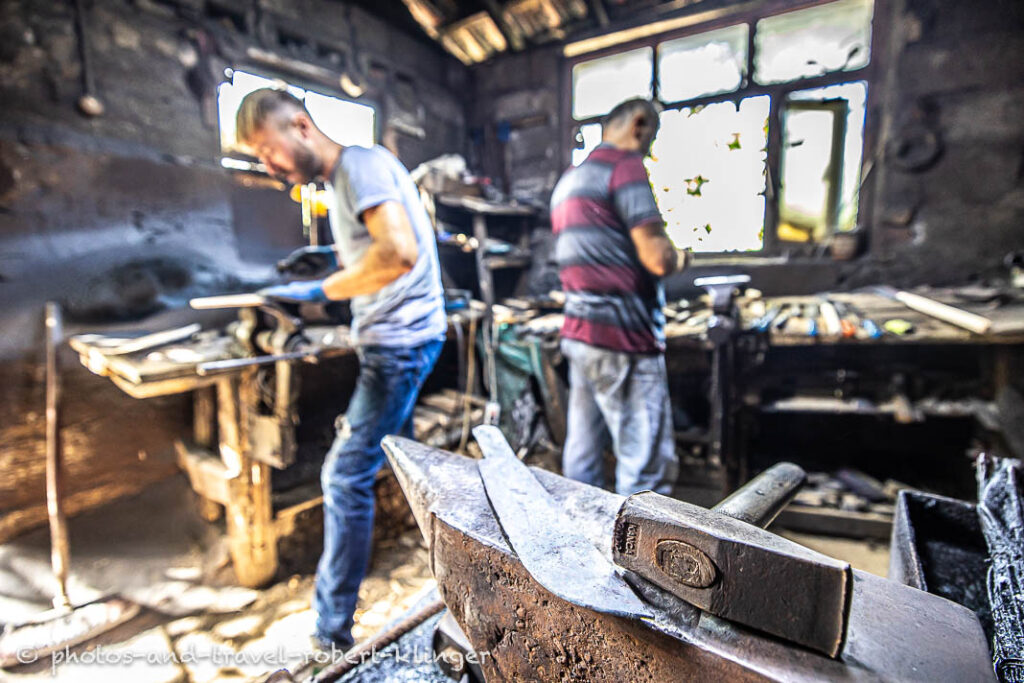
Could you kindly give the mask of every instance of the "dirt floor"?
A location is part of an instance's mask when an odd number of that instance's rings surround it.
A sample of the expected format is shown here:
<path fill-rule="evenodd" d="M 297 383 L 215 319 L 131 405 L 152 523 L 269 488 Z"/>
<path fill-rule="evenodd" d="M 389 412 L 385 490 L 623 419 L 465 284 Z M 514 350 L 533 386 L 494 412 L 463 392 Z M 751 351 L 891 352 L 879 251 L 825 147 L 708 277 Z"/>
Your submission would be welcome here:
<path fill-rule="evenodd" d="M 224 540 L 218 528 L 197 518 L 191 492 L 182 478 L 176 477 L 148 488 L 143 494 L 75 518 L 70 523 L 72 573 L 68 592 L 76 605 L 115 591 L 145 606 L 140 616 L 89 644 L 1 673 L 0 681 L 60 680 L 65 681 L 131 681 L 135 683 L 194 683 L 256 680 L 277 668 L 299 669 L 314 654 L 309 638 L 316 620 L 310 606 L 315 558 L 285 558 L 291 566 L 306 566 L 308 571 L 296 573 L 262 591 L 234 587 Z M 435 586 L 428 567 L 428 555 L 417 530 L 406 530 L 392 537 L 378 535 L 371 571 L 361 589 L 354 634 L 358 641 L 372 635 L 415 603 L 420 593 Z M 55 587 L 49 567 L 48 533 L 43 528 L 0 547 L 0 620 L 16 622 L 48 607 Z M 785 536 L 814 549 L 850 562 L 855 567 L 884 576 L 889 562 L 886 544 L 820 537 L 784 532 Z"/>
<path fill-rule="evenodd" d="M 195 683 L 254 680 L 277 668 L 297 669 L 314 654 L 310 639 L 316 617 L 310 608 L 313 572 L 294 574 L 262 591 L 235 587 L 223 539 L 216 526 L 205 523 L 195 514 L 192 494 L 184 480 L 177 477 L 151 487 L 144 493 L 75 518 L 70 522 L 71 566 L 69 593 L 74 605 L 116 592 L 145 606 L 139 616 L 89 644 L 0 673 L 0 681 L 60 680 L 65 681 L 131 681 L 135 683 Z M 370 573 L 362 585 L 353 633 L 357 640 L 369 637 L 412 605 L 421 592 L 435 586 L 427 565 L 427 553 L 418 532 L 410 529 L 393 538 L 378 539 Z M 47 608 L 56 586 L 50 570 L 47 530 L 39 529 L 0 547 L 0 622 L 17 622 Z M 303 564 L 312 568 L 315 558 L 304 558 Z"/>

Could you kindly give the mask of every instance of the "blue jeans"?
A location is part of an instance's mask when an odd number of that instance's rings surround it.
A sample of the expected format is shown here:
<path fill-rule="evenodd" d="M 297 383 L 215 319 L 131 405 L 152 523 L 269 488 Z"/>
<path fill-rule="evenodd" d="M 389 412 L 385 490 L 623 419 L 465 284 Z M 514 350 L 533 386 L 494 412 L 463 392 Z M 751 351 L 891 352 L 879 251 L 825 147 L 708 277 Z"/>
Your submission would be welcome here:
<path fill-rule="evenodd" d="M 351 630 L 360 584 L 366 573 L 371 548 L 374 510 L 374 481 L 385 457 L 380 444 L 383 437 L 389 434 L 411 435 L 411 416 L 422 384 L 433 368 L 443 345 L 443 340 L 436 340 L 414 347 L 367 346 L 359 348 L 360 374 L 343 422 L 327 455 L 322 469 L 321 480 L 324 502 L 324 549 L 318 565 L 313 605 L 317 615 L 317 636 L 345 648 L 353 643 Z"/>
<path fill-rule="evenodd" d="M 566 477 L 600 487 L 605 487 L 604 452 L 610 440 L 616 458 L 615 491 L 627 496 L 642 489 L 669 495 L 678 473 L 678 459 L 676 454 L 664 356 L 660 354 L 633 354 L 603 349 L 573 339 L 562 339 L 561 348 L 569 363 L 569 394 L 566 442 L 563 451 L 563 471 Z"/>

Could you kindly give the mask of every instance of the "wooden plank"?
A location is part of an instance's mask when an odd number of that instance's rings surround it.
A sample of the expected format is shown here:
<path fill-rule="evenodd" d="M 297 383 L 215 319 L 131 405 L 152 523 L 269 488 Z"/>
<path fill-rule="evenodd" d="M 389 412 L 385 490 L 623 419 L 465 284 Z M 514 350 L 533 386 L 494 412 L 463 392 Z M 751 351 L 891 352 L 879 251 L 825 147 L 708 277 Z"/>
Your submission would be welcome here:
<path fill-rule="evenodd" d="M 165 396 L 183 393 L 213 385 L 217 381 L 217 377 L 202 377 L 196 376 L 154 381 L 148 381 L 136 384 L 115 375 L 109 375 L 110 380 L 120 389 L 133 398 L 142 399 L 160 396 Z"/>
<path fill-rule="evenodd" d="M 200 331 L 201 326 L 196 323 L 190 325 L 131 338 L 114 337 L 98 334 L 91 334 L 77 335 L 68 342 L 78 351 L 86 345 L 91 349 L 108 356 L 123 355 L 135 353 L 186 339 Z"/>
<path fill-rule="evenodd" d="M 79 353 L 82 364 L 95 374 L 110 377 L 119 388 L 135 398 L 143 398 L 181 393 L 213 384 L 217 381 L 217 377 L 200 377 L 197 373 L 197 366 L 202 363 L 239 358 L 238 350 L 232 337 L 222 334 L 205 333 L 199 337 L 151 352 L 140 352 L 118 356 L 108 356 L 98 345 L 103 337 L 99 335 L 80 335 L 71 346 Z M 321 359 L 352 354 L 347 326 L 312 326 L 305 329 L 312 343 L 322 346 Z"/>
<path fill-rule="evenodd" d="M 186 474 L 193 490 L 204 499 L 222 505 L 228 504 L 230 498 L 229 487 L 229 482 L 232 476 L 223 462 L 206 449 L 190 447 L 181 440 L 176 440 L 174 444 L 178 463 L 181 468 Z"/>
<path fill-rule="evenodd" d="M 420 397 L 420 405 L 431 407 L 436 409 L 445 414 L 451 416 L 461 411 L 461 403 L 457 397 L 449 394 L 436 393 Z"/>
<path fill-rule="evenodd" d="M 206 387 L 195 390 L 193 397 L 193 438 L 197 445 L 207 449 L 212 449 L 215 443 L 216 433 L 216 393 L 212 387 Z"/>
<path fill-rule="evenodd" d="M 469 394 L 464 394 L 454 389 L 448 388 L 444 388 L 440 393 L 446 396 L 449 396 L 460 402 L 460 406 L 463 400 L 467 401 L 470 405 L 483 408 L 486 404 L 486 400 L 482 397 Z"/>
<path fill-rule="evenodd" d="M 882 540 L 888 540 L 891 534 L 892 522 L 891 515 L 824 508 L 819 508 L 790 505 L 780 513 L 773 525 L 795 531 L 853 538 L 868 538 Z"/>
<path fill-rule="evenodd" d="M 276 535 L 279 537 L 290 535 L 295 532 L 298 518 L 304 513 L 322 506 L 323 502 L 323 496 L 319 495 L 300 502 L 283 508 L 276 513 L 274 521 Z"/>
<path fill-rule="evenodd" d="M 229 547 L 239 582 L 246 587 L 260 587 L 272 579 L 277 569 L 277 550 L 271 500 L 271 470 L 269 465 L 255 461 L 247 455 L 250 447 L 247 416 L 258 400 L 255 369 L 249 367 L 236 379 L 225 378 L 218 381 L 217 389 L 218 423 L 220 438 L 220 455 L 227 469 L 234 475 L 229 482 L 226 513 Z"/>
<path fill-rule="evenodd" d="M 202 387 L 193 392 L 193 439 L 198 446 L 212 452 L 216 439 L 216 392 L 212 387 Z M 208 522 L 214 522 L 220 519 L 223 514 L 223 504 L 204 496 L 198 495 L 198 508 L 201 517 Z"/>

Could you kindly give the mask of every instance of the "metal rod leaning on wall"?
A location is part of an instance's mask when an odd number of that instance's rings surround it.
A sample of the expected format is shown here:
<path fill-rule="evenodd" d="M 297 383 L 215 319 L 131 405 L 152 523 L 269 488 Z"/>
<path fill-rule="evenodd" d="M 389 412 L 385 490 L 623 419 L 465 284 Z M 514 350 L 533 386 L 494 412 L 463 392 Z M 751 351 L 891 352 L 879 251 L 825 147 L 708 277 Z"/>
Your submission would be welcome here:
<path fill-rule="evenodd" d="M 63 508 L 63 478 L 61 428 L 61 386 L 58 352 L 63 339 L 62 313 L 58 303 L 48 302 L 45 306 L 46 352 L 46 496 L 51 538 L 51 562 L 58 585 L 58 593 L 54 598 L 54 607 L 71 607 L 67 591 L 67 582 L 69 559 L 69 548 L 66 519 Z"/>

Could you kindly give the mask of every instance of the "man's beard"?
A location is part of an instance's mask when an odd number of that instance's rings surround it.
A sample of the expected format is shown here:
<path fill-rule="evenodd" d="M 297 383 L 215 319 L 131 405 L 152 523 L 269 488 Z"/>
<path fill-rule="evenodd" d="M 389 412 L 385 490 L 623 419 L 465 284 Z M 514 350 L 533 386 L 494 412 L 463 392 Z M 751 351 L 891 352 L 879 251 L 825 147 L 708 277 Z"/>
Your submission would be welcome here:
<path fill-rule="evenodd" d="M 294 172 L 302 177 L 301 183 L 308 183 L 314 180 L 321 172 L 321 160 L 314 150 L 297 144 L 293 152 L 294 168 Z M 287 183 L 291 182 L 286 176 L 291 174 L 278 175 L 278 180 Z"/>

